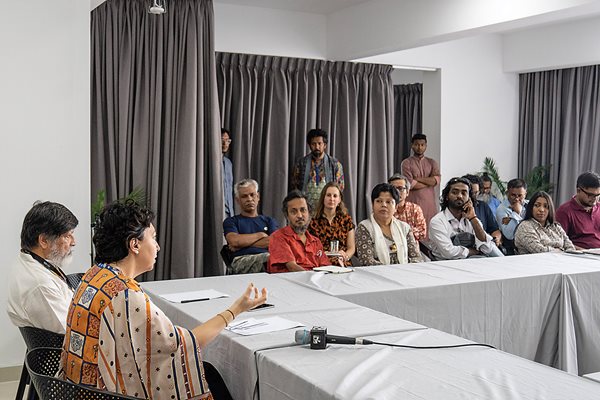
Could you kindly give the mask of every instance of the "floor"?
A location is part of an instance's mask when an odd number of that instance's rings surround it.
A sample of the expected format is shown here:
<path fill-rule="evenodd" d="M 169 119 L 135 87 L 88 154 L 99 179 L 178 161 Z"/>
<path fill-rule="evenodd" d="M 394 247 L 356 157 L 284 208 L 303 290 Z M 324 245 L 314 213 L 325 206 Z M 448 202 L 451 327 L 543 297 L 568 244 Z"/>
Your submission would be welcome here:
<path fill-rule="evenodd" d="M 0 385 L 0 400 L 14 400 L 18 385 L 18 381 L 10 381 L 8 382 L 1 382 Z"/>

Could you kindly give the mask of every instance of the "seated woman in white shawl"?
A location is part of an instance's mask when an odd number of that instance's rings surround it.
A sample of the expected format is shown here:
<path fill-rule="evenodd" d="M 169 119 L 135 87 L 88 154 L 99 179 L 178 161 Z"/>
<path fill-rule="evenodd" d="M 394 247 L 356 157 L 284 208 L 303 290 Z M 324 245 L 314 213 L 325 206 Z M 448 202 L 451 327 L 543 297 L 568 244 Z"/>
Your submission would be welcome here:
<path fill-rule="evenodd" d="M 414 237 L 410 226 L 394 217 L 396 205 L 399 200 L 399 193 L 393 185 L 386 183 L 380 183 L 373 188 L 371 196 L 373 211 L 369 219 L 363 220 L 358 226 L 356 234 L 356 250 L 360 264 L 364 266 L 373 265 L 381 265 L 400 264 L 423 261 L 418 244 Z"/>
<path fill-rule="evenodd" d="M 174 325 L 164 313 L 153 303 L 135 280 L 137 276 L 152 269 L 160 247 L 156 240 L 156 231 L 152 223 L 154 216 L 152 212 L 133 203 L 114 203 L 105 207 L 96 223 L 93 240 L 96 250 L 95 265 L 86 272 L 73 298 L 67 317 L 67 326 L 61 361 L 60 377 L 75 383 L 146 399 L 213 399 L 212 394 L 206 382 L 200 349 L 204 347 L 239 314 L 265 302 L 267 295 L 265 288 L 260 292 L 250 284 L 243 295 L 228 308 L 194 329 L 188 329 Z"/>

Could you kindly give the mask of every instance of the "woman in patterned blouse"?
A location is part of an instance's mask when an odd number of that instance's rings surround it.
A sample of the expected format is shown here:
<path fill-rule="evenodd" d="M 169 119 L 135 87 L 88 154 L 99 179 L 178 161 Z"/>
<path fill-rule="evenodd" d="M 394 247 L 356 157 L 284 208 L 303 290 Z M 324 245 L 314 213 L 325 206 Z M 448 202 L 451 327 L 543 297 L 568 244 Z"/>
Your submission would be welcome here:
<path fill-rule="evenodd" d="M 418 244 L 414 237 L 411 226 L 393 216 L 399 199 L 399 192 L 394 186 L 388 183 L 382 183 L 375 186 L 371 195 L 373 211 L 369 219 L 361 221 L 357 229 L 357 252 L 359 260 L 362 266 L 379 265 L 402 264 L 410 262 L 419 262 L 423 261 Z"/>
<path fill-rule="evenodd" d="M 516 230 L 514 242 L 519 254 L 523 254 L 547 252 L 558 252 L 570 250 L 575 250 L 575 247 L 561 226 L 556 222 L 554 222 L 555 215 L 553 202 L 548 193 L 541 191 L 535 193 L 529 201 L 524 219 L 518 226 Z"/>
<path fill-rule="evenodd" d="M 95 227 L 93 242 L 96 250 L 95 265 L 86 272 L 72 300 L 67 317 L 67 326 L 61 360 L 61 377 L 75 383 L 145 399 L 213 399 L 212 394 L 206 382 L 200 351 L 239 314 L 265 302 L 267 295 L 265 288 L 260 292 L 250 284 L 243 295 L 228 308 L 194 329 L 187 329 L 173 324 L 169 319 L 150 299 L 135 280 L 137 276 L 152 269 L 159 249 L 153 224 L 154 215 L 151 211 L 130 202 L 109 204 L 101 213 Z"/>
<path fill-rule="evenodd" d="M 348 213 L 345 205 L 343 201 L 343 195 L 339 185 L 334 182 L 329 182 L 322 190 L 318 204 L 308 229 L 309 232 L 320 239 L 324 249 L 328 252 L 332 250 L 331 243 L 337 241 L 338 245 L 337 250 L 338 255 L 333 255 L 329 257 L 331 264 L 351 265 L 350 259 L 355 254 L 355 226 L 351 217 Z"/>

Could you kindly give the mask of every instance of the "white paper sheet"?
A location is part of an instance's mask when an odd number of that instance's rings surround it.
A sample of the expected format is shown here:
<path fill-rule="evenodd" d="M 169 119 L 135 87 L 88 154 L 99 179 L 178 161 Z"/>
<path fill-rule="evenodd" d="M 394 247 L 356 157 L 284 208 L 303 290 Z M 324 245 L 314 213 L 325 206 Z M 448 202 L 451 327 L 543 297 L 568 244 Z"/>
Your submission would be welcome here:
<path fill-rule="evenodd" d="M 217 298 L 229 297 L 229 295 L 212 289 L 202 290 L 183 292 L 165 294 L 159 295 L 170 302 L 179 303 L 186 303 L 204 301 Z"/>
<path fill-rule="evenodd" d="M 306 326 L 300 323 L 276 316 L 258 319 L 256 318 L 250 318 L 232 323 L 226 329 L 232 332 L 242 335 L 247 336 L 290 329 L 297 327 L 301 327 Z"/>

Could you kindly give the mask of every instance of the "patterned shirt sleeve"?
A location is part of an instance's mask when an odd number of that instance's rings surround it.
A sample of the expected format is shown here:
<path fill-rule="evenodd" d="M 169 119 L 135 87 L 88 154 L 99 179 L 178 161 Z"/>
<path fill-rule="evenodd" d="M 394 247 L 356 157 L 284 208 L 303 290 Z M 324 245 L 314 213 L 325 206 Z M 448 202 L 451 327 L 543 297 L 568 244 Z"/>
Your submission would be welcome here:
<path fill-rule="evenodd" d="M 408 251 L 408 257 L 409 263 L 416 263 L 424 261 L 420 252 L 418 243 L 415 238 L 412 232 L 412 229 L 410 229 L 406 236 Z"/>
<path fill-rule="evenodd" d="M 212 399 L 211 395 L 205 380 L 199 347 L 193 334 L 188 330 L 174 325 L 162 311 L 151 302 L 145 293 L 131 290 L 126 290 L 115 296 L 104 312 L 101 320 L 98 364 L 101 381 L 109 391 L 147 398 L 169 398 L 178 394 L 185 398 Z"/>
<path fill-rule="evenodd" d="M 382 265 L 382 262 L 378 261 L 375 257 L 375 247 L 374 242 L 370 235 L 368 231 L 363 225 L 359 224 L 356 233 L 356 248 L 357 254 L 359 261 L 362 266 L 378 265 Z"/>
<path fill-rule="evenodd" d="M 560 224 L 556 223 L 554 224 L 555 226 L 557 231 L 562 238 L 563 240 L 563 246 L 562 250 L 565 251 L 572 251 L 576 250 L 575 246 L 574 245 Z"/>
<path fill-rule="evenodd" d="M 302 173 L 301 168 L 303 158 L 299 158 L 295 163 L 292 171 L 291 184 L 292 189 L 296 189 L 301 190 L 303 189 L 303 184 L 301 174 Z"/>
<path fill-rule="evenodd" d="M 415 240 L 419 241 L 425 239 L 427 235 L 427 224 L 422 211 L 421 207 L 415 204 L 414 211 L 414 220 L 413 233 Z"/>
<path fill-rule="evenodd" d="M 344 174 L 343 167 L 340 161 L 337 161 L 335 175 L 335 182 L 339 185 L 341 190 L 343 191 L 345 187 Z"/>

